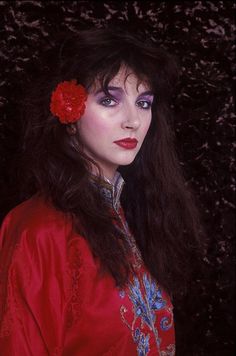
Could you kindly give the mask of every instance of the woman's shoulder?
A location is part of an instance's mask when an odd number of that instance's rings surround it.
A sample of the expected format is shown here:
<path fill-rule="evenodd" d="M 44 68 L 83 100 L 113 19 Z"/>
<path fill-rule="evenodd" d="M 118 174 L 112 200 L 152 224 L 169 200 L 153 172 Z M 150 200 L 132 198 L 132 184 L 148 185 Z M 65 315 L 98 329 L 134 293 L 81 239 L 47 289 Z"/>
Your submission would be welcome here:
<path fill-rule="evenodd" d="M 9 211 L 5 218 L 6 219 L 13 219 L 15 220 L 23 218 L 24 221 L 30 221 L 35 218 L 39 222 L 43 219 L 44 221 L 53 218 L 53 219 L 60 215 L 60 217 L 63 213 L 55 208 L 48 198 L 47 199 L 41 195 L 37 194 L 35 194 L 30 198 L 15 206 L 14 208 Z"/>
<path fill-rule="evenodd" d="M 12 239 L 22 237 L 25 239 L 34 240 L 43 240 L 47 237 L 51 237 L 51 239 L 57 239 L 57 241 L 71 233 L 72 227 L 71 220 L 69 216 L 61 211 L 57 210 L 50 202 L 40 195 L 34 195 L 34 196 L 13 208 L 6 216 L 3 221 L 1 229 L 1 236 L 0 240 L 4 245 L 4 237 L 7 236 Z"/>

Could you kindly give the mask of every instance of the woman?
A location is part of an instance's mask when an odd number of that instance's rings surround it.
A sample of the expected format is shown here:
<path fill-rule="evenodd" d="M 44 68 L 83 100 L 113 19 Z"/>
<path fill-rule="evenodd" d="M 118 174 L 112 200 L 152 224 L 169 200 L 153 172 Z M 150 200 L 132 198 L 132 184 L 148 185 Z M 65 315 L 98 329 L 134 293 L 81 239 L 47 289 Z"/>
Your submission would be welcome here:
<path fill-rule="evenodd" d="M 1 322 L 0 347 L 4 355 L 175 355 L 175 344 L 172 299 L 178 289 L 183 289 L 198 240 L 198 216 L 190 195 L 187 191 L 173 147 L 173 138 L 168 122 L 170 118 L 168 106 L 172 88 L 177 78 L 176 65 L 169 55 L 129 33 L 102 29 L 94 29 L 81 32 L 63 43 L 58 54 L 54 50 L 53 65 L 38 85 L 34 83 L 25 118 L 24 159 L 26 183 L 32 196 L 12 210 L 4 220 L 1 232 Z"/>

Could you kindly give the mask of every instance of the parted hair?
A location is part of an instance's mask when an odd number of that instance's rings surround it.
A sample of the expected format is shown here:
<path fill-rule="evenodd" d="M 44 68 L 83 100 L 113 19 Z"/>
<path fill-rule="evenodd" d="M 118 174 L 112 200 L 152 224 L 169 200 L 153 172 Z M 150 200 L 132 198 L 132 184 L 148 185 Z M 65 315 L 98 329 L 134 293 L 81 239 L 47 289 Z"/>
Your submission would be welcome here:
<path fill-rule="evenodd" d="M 118 168 L 126 182 L 121 197 L 122 205 L 127 221 L 136 241 L 148 270 L 158 282 L 172 294 L 183 288 L 191 275 L 192 258 L 197 258 L 200 245 L 200 223 L 199 214 L 191 192 L 186 186 L 184 176 L 174 147 L 175 142 L 170 105 L 174 87 L 178 79 L 178 67 L 174 58 L 164 50 L 140 35 L 117 29 L 99 29 L 95 28 L 81 31 L 63 40 L 46 55 L 42 63 L 40 79 L 35 80 L 27 95 L 23 108 L 22 167 L 24 174 L 24 181 L 28 196 L 38 192 L 51 201 L 54 206 L 72 217 L 74 229 L 87 240 L 94 255 L 99 258 L 104 271 L 111 274 L 119 286 L 126 283 L 131 268 L 127 257 L 128 245 L 125 239 L 120 243 L 121 234 L 112 222 L 114 218 L 110 209 L 97 190 L 91 183 L 91 166 L 96 163 L 84 153 L 79 134 L 71 136 L 65 125 L 60 123 L 50 112 L 50 97 L 57 84 L 62 81 L 75 79 L 89 90 L 96 79 L 106 93 L 111 80 L 123 65 L 136 74 L 140 82 L 146 82 L 154 93 L 151 125 L 141 148 L 132 164 Z"/>

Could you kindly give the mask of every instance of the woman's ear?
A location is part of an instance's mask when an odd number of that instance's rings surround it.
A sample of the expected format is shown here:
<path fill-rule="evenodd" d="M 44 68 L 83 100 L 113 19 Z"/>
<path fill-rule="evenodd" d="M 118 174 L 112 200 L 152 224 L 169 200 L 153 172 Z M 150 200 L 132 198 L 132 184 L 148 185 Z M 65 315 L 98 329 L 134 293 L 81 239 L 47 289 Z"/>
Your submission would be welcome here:
<path fill-rule="evenodd" d="M 71 136 L 75 135 L 77 132 L 77 128 L 75 124 L 68 124 L 66 127 L 67 133 Z"/>

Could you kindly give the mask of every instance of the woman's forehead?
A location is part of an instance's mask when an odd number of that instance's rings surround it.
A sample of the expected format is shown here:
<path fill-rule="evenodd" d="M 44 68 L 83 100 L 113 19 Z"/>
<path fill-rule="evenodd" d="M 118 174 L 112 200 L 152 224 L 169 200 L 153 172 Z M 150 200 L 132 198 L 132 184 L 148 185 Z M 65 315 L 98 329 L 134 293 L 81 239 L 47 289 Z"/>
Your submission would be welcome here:
<path fill-rule="evenodd" d="M 137 90 L 137 91 L 150 90 L 150 86 L 147 80 L 143 78 L 141 77 L 143 76 L 137 76 L 132 69 L 126 66 L 122 66 L 119 70 L 107 84 L 107 86 L 112 86 L 117 87 L 124 88 L 128 85 L 136 86 Z M 99 80 L 99 78 L 97 78 L 94 82 L 91 88 L 92 92 L 96 91 L 104 87 L 106 88 L 106 87 L 103 80 Z"/>

